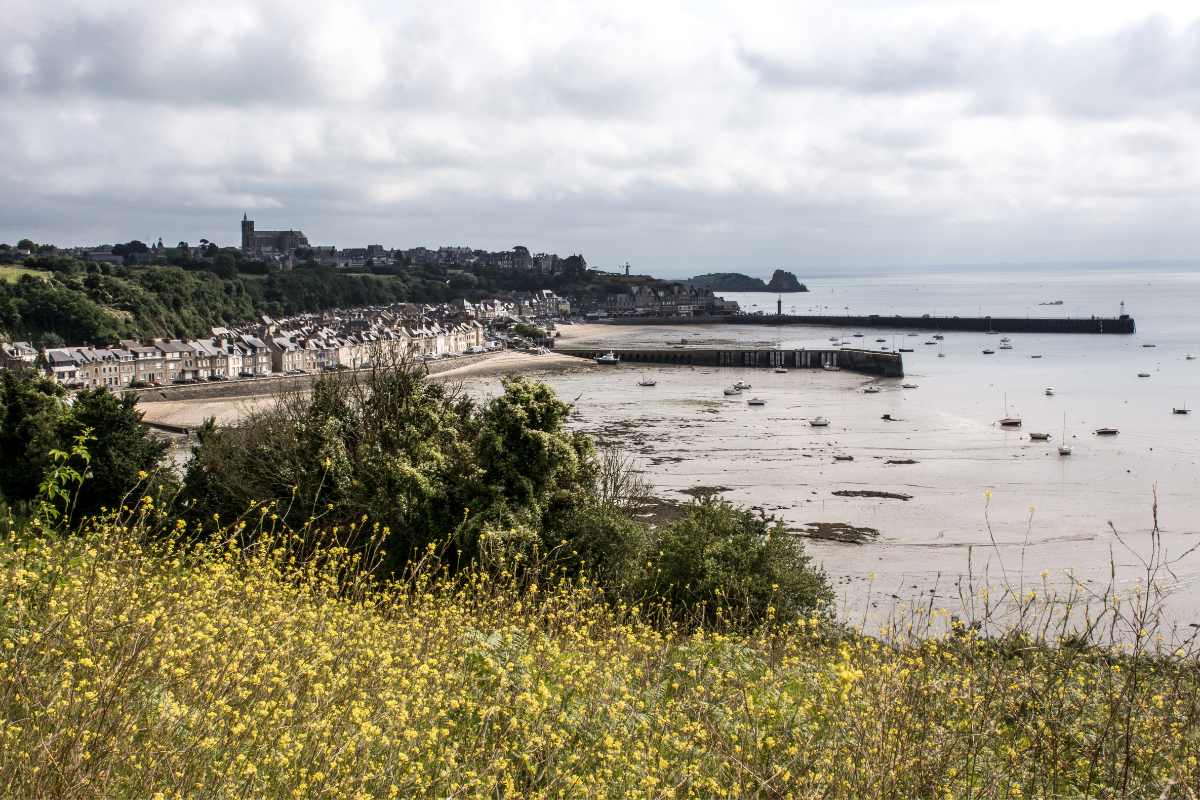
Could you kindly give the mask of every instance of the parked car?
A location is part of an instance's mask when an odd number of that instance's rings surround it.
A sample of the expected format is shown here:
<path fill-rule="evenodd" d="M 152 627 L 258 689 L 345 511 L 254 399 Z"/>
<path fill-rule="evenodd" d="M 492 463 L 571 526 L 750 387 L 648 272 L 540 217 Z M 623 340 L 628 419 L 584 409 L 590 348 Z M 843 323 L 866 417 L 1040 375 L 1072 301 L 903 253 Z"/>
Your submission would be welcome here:
<path fill-rule="evenodd" d="M 211 382 L 218 381 L 224 381 L 228 380 L 227 376 L 218 374 L 214 375 L 208 376 L 207 380 Z"/>
<path fill-rule="evenodd" d="M 256 375 L 252 372 L 242 371 L 238 373 L 238 378 L 252 378 Z"/>
<path fill-rule="evenodd" d="M 162 382 L 154 380 L 148 382 L 150 386 L 160 388 L 164 386 Z"/>

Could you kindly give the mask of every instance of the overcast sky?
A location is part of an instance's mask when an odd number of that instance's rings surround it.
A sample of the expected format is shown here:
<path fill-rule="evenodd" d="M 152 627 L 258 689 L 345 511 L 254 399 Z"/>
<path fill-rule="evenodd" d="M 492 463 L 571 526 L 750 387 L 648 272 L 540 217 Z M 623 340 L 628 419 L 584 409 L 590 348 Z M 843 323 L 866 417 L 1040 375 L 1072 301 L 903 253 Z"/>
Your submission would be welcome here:
<path fill-rule="evenodd" d="M 625 263 L 667 277 L 726 269 L 756 274 L 876 265 L 1196 258 L 1200 252 L 1200 7 L 1196 2 L 779 2 L 529 2 L 245 0 L 0 0 L 0 242 L 26 237 L 62 245 L 207 238 L 236 246 L 243 211 L 262 229 L 301 229 L 314 244 L 508 248 L 583 254 L 602 269 Z"/>

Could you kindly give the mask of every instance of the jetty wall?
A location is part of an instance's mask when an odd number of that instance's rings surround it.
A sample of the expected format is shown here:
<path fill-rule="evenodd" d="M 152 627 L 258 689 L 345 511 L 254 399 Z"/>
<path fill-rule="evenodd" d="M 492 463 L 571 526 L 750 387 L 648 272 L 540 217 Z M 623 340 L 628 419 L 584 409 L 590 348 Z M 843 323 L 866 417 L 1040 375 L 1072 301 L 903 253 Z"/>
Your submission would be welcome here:
<path fill-rule="evenodd" d="M 771 368 L 781 366 L 791 369 L 824 369 L 826 365 L 843 370 L 891 378 L 904 377 L 902 355 L 892 352 L 876 352 L 860 349 L 840 348 L 813 350 L 745 350 L 707 349 L 686 347 L 667 349 L 603 349 L 555 348 L 555 352 L 587 359 L 594 359 L 611 352 L 627 364 L 665 364 L 697 366 Z"/>
<path fill-rule="evenodd" d="M 621 325 L 720 325 L 724 324 L 769 326 L 806 325 L 868 329 L 916 329 L 930 331 L 954 331 L 1028 333 L 1132 334 L 1136 332 L 1134 318 L 1004 318 L 982 317 L 924 317 L 868 315 L 864 316 L 739 314 L 726 316 L 658 317 L 636 317 L 607 319 L 603 323 Z"/>

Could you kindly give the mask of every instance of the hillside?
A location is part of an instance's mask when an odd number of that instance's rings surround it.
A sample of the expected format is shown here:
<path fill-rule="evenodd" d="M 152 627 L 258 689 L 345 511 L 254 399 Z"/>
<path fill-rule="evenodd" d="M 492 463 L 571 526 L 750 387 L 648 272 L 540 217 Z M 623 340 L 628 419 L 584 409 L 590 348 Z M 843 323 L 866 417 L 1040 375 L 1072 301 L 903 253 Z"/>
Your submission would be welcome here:
<path fill-rule="evenodd" d="M 271 270 L 233 250 L 226 250 L 212 262 L 180 258 L 167 265 L 130 266 L 87 263 L 60 257 L 31 257 L 0 272 L 0 338 L 55 344 L 109 343 L 123 337 L 194 337 L 206 335 L 212 326 L 228 326 L 253 320 L 264 314 L 277 317 L 329 309 L 400 302 L 441 303 L 456 299 L 480 300 L 507 296 L 510 291 L 545 289 L 582 296 L 627 291 L 627 284 L 582 269 L 564 275 L 542 275 L 524 271 L 482 269 L 450 275 L 439 266 L 378 265 L 360 270 L 336 270 L 310 261 L 290 271 Z"/>

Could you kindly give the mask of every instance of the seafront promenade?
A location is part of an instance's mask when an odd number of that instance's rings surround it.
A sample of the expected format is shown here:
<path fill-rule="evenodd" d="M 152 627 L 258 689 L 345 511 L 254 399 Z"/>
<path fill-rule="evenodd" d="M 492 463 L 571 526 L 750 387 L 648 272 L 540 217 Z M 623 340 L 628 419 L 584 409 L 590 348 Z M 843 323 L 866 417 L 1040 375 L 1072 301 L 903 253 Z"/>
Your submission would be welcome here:
<path fill-rule="evenodd" d="M 953 331 L 1023 333 L 1129 334 L 1136 333 L 1135 320 L 1130 316 L 1103 318 L 1051 318 L 931 317 L 866 315 L 860 316 L 754 314 L 711 316 L 635 317 L 604 320 L 602 324 L 625 325 L 682 325 L 693 326 L 730 324 L 771 326 L 806 325 L 868 329 L 912 329 L 932 331 Z"/>

